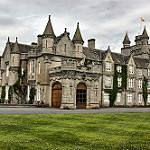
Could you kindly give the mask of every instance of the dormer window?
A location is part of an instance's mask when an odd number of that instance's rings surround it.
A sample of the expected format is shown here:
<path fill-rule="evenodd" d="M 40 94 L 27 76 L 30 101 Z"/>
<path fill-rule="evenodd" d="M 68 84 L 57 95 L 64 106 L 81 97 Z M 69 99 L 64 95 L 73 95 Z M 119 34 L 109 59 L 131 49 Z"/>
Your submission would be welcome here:
<path fill-rule="evenodd" d="M 141 77 L 142 73 L 142 69 L 139 69 L 139 74 Z"/>
<path fill-rule="evenodd" d="M 122 68 L 119 64 L 117 67 L 117 72 L 121 73 L 122 69 Z"/>
<path fill-rule="evenodd" d="M 111 71 L 111 62 L 106 62 L 106 71 Z"/>
<path fill-rule="evenodd" d="M 133 74 L 133 65 L 129 65 L 129 74 Z"/>

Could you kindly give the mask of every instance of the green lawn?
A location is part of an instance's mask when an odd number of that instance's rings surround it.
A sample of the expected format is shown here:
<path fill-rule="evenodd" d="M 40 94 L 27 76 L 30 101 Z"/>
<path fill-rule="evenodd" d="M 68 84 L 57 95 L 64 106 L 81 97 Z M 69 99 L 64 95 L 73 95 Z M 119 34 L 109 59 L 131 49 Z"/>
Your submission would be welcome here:
<path fill-rule="evenodd" d="M 25 149 L 43 150 L 50 149 L 56 150 L 57 149 L 61 150 L 65 149 L 73 149 L 71 150 L 80 149 L 89 150 L 100 149 L 122 150 L 124 149 L 141 150 L 148 149 L 150 150 L 150 113 L 129 113 L 127 114 L 61 114 L 39 115 L 0 115 L 0 150 L 7 149 L 11 150 L 16 149 L 22 150 Z"/>

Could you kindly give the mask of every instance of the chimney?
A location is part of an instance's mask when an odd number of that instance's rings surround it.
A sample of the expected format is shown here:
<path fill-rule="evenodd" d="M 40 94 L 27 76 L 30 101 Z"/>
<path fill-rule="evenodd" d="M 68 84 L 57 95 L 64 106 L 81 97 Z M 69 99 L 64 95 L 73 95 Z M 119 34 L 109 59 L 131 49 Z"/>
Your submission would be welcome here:
<path fill-rule="evenodd" d="M 95 49 L 95 39 L 89 39 L 88 42 L 88 47 L 93 50 Z"/>
<path fill-rule="evenodd" d="M 42 35 L 38 35 L 37 38 L 38 36 L 38 43 L 37 41 L 38 45 L 38 46 L 42 44 Z"/>

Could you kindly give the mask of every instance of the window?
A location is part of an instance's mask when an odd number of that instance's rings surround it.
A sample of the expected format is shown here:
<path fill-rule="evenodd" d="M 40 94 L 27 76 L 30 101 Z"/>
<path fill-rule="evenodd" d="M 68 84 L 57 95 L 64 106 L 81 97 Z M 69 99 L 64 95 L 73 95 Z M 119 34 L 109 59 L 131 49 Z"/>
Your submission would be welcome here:
<path fill-rule="evenodd" d="M 129 79 L 129 88 L 133 88 L 133 79 Z"/>
<path fill-rule="evenodd" d="M 27 94 L 28 98 L 28 102 L 30 100 L 30 96 L 29 98 L 30 92 L 30 85 L 28 85 L 28 96 Z"/>
<path fill-rule="evenodd" d="M 29 65 L 29 74 L 31 74 L 31 67 L 32 65 L 30 60 Z"/>
<path fill-rule="evenodd" d="M 10 76 L 9 75 L 9 65 L 7 65 L 6 68 L 6 77 Z"/>
<path fill-rule="evenodd" d="M 117 67 L 117 72 L 121 73 L 122 69 L 122 68 L 119 64 Z"/>
<path fill-rule="evenodd" d="M 66 52 L 66 43 L 64 46 L 64 52 Z"/>
<path fill-rule="evenodd" d="M 138 87 L 141 88 L 142 88 L 142 80 L 140 80 L 142 79 L 138 80 Z"/>
<path fill-rule="evenodd" d="M 121 101 L 121 93 L 117 93 L 117 97 L 116 101 L 119 102 Z"/>
<path fill-rule="evenodd" d="M 105 82 L 105 87 L 111 87 L 111 77 L 107 76 L 106 75 Z"/>
<path fill-rule="evenodd" d="M 118 87 L 121 87 L 122 78 L 119 78 L 117 79 L 118 83 Z"/>
<path fill-rule="evenodd" d="M 21 73 L 23 76 L 24 70 L 24 68 L 21 69 Z"/>
<path fill-rule="evenodd" d="M 9 88 L 10 87 L 6 86 L 6 91 L 5 100 L 8 100 L 8 92 Z"/>
<path fill-rule="evenodd" d="M 133 65 L 129 65 L 129 74 L 133 74 Z"/>
<path fill-rule="evenodd" d="M 148 68 L 148 76 L 150 76 L 150 68 Z"/>
<path fill-rule="evenodd" d="M 47 39 L 46 41 L 46 49 L 47 47 Z"/>
<path fill-rule="evenodd" d="M 40 61 L 38 64 L 38 74 L 40 74 Z"/>
<path fill-rule="evenodd" d="M 109 102 L 109 93 L 104 92 L 104 102 Z"/>
<path fill-rule="evenodd" d="M 34 73 L 34 60 L 32 60 L 32 73 Z"/>
<path fill-rule="evenodd" d="M 142 73 L 142 69 L 139 69 L 139 74 L 141 77 Z"/>
<path fill-rule="evenodd" d="M 148 87 L 146 88 L 150 89 L 150 80 L 148 80 Z"/>
<path fill-rule="evenodd" d="M 127 98 L 129 103 L 133 102 L 132 101 L 132 93 L 128 93 Z"/>
<path fill-rule="evenodd" d="M 149 102 L 150 104 L 150 94 L 148 94 L 148 97 L 147 102 Z"/>
<path fill-rule="evenodd" d="M 111 62 L 106 62 L 106 71 L 111 71 Z"/>
<path fill-rule="evenodd" d="M 139 103 L 143 102 L 142 101 L 142 94 L 138 94 Z"/>
<path fill-rule="evenodd" d="M 79 51 L 79 45 L 78 47 L 78 53 Z"/>
<path fill-rule="evenodd" d="M 37 101 L 40 101 L 40 84 L 38 84 L 37 87 Z"/>

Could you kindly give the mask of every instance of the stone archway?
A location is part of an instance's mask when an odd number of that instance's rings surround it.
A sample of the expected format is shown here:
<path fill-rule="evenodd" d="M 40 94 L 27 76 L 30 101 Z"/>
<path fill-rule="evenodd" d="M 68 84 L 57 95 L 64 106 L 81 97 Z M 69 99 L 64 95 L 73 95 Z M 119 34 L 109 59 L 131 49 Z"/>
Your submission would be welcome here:
<path fill-rule="evenodd" d="M 60 83 L 55 83 L 52 87 L 52 107 L 56 108 L 60 108 L 62 99 L 62 84 Z"/>
<path fill-rule="evenodd" d="M 80 83 L 77 85 L 76 96 L 76 108 L 85 109 L 86 108 L 87 98 L 87 88 L 85 84 L 84 83 Z"/>

